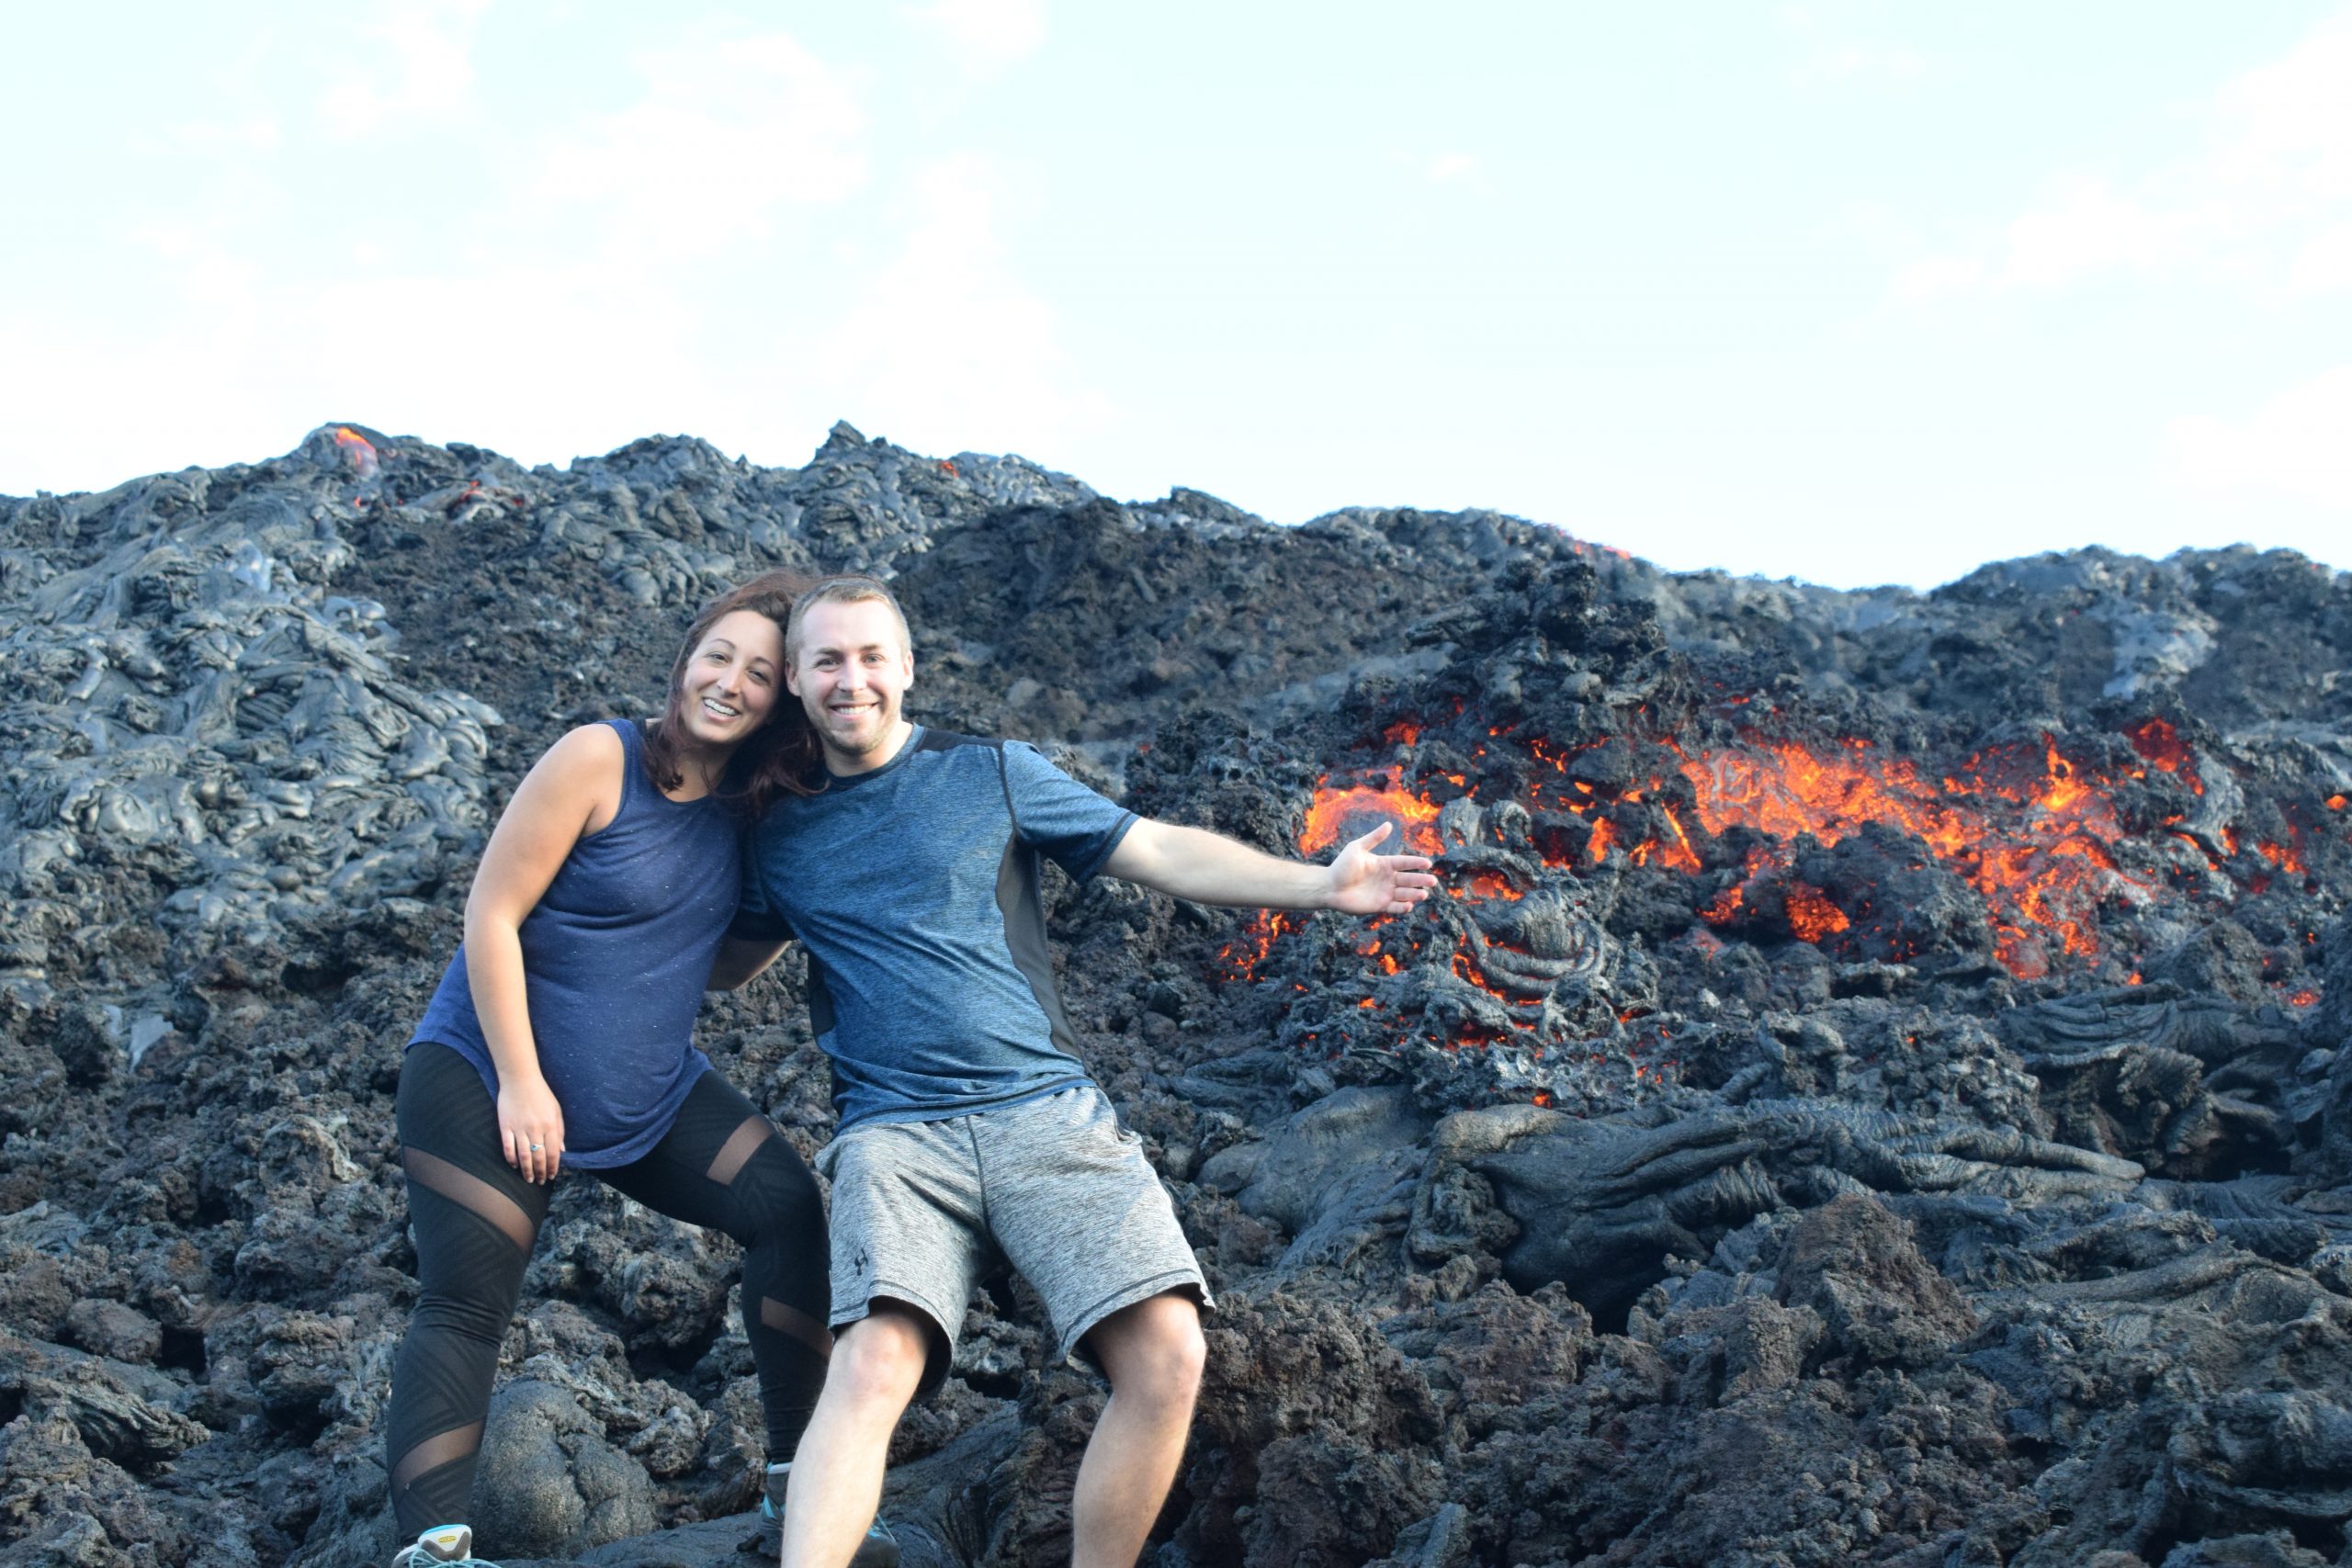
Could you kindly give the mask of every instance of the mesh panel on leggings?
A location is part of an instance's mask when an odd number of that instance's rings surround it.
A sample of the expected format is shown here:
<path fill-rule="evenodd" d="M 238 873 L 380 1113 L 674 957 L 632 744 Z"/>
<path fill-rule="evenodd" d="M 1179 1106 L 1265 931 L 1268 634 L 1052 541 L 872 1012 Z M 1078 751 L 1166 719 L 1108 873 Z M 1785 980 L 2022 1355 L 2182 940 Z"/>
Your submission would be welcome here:
<path fill-rule="evenodd" d="M 403 1165 L 409 1179 L 457 1202 L 499 1229 L 523 1253 L 528 1255 L 536 1237 L 536 1225 L 518 1204 L 486 1181 L 434 1155 L 412 1146 L 403 1149 Z"/>
<path fill-rule="evenodd" d="M 730 1185 L 744 1165 L 765 1141 L 775 1134 L 773 1125 L 764 1116 L 754 1115 L 746 1119 L 729 1136 L 711 1162 L 706 1173 L 709 1179 L 721 1185 Z"/>
<path fill-rule="evenodd" d="M 759 1321 L 764 1326 L 790 1336 L 821 1358 L 829 1358 L 832 1348 L 832 1337 L 825 1323 L 800 1309 L 769 1296 L 759 1297 Z"/>
<path fill-rule="evenodd" d="M 403 1455 L 392 1472 L 391 1485 L 396 1495 L 407 1492 L 418 1478 L 477 1451 L 485 1424 L 480 1420 L 464 1427 L 447 1431 L 415 1444 Z"/>

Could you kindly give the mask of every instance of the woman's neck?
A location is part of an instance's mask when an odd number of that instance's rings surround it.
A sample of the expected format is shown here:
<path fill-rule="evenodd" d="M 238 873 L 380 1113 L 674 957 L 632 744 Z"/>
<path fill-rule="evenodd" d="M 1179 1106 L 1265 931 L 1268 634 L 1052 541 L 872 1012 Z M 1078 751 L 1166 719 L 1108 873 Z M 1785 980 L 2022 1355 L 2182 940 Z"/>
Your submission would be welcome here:
<path fill-rule="evenodd" d="M 712 794 L 737 748 L 729 746 L 721 748 L 702 748 L 682 747 L 677 755 L 680 781 L 676 790 L 664 792 L 668 798 L 684 804 Z"/>

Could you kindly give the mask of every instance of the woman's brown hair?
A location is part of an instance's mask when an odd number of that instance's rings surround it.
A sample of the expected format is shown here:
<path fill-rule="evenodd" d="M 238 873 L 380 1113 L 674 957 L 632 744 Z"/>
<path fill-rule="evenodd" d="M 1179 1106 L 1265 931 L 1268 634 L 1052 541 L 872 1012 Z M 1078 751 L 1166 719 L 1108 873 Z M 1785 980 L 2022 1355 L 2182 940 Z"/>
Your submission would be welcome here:
<path fill-rule="evenodd" d="M 820 775 L 820 746 L 801 705 L 782 686 L 783 671 L 775 671 L 778 687 L 770 717 L 736 750 L 713 794 L 745 817 L 758 818 L 780 793 L 808 795 Z M 783 632 L 788 627 L 795 601 L 813 585 L 813 579 L 781 570 L 763 573 L 732 588 L 703 607 L 690 626 L 673 663 L 662 713 L 647 727 L 646 763 L 657 786 L 666 792 L 681 785 L 684 744 L 683 719 L 684 681 L 694 653 L 716 622 L 739 610 L 763 615 Z"/>

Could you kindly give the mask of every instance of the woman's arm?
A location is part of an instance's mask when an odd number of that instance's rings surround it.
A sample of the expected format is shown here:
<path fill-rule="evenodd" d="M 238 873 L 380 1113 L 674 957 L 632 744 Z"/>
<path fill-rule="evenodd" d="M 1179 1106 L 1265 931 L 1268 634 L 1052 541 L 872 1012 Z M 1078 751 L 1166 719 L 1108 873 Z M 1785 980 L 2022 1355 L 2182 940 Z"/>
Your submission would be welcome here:
<path fill-rule="evenodd" d="M 626 755 L 620 738 L 607 726 L 594 725 L 570 731 L 543 755 L 516 789 L 486 846 L 465 908 L 465 948 L 471 998 L 499 1079 L 497 1111 L 505 1159 L 531 1182 L 552 1179 L 563 1148 L 562 1113 L 541 1072 L 528 1014 L 519 929 L 580 839 L 609 824 L 618 808 Z"/>
<path fill-rule="evenodd" d="M 729 935 L 721 946 L 705 988 L 714 990 L 735 990 L 766 969 L 780 955 L 788 939 L 760 939 Z"/>

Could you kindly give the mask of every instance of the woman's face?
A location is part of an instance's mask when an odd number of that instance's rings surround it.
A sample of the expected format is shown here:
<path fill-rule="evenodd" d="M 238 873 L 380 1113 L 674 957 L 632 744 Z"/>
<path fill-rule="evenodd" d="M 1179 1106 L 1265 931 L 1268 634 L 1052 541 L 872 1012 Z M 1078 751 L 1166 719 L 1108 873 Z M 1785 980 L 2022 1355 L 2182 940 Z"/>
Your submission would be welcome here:
<path fill-rule="evenodd" d="M 690 742 L 699 747 L 730 750 L 752 734 L 771 715 L 781 688 L 784 636 L 775 621 L 754 610 L 731 611 L 710 626 L 689 655 L 680 694 L 682 728 Z"/>

